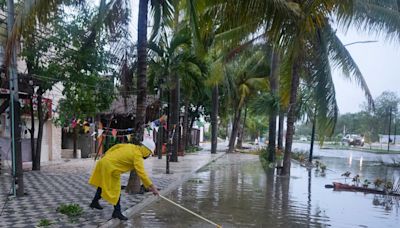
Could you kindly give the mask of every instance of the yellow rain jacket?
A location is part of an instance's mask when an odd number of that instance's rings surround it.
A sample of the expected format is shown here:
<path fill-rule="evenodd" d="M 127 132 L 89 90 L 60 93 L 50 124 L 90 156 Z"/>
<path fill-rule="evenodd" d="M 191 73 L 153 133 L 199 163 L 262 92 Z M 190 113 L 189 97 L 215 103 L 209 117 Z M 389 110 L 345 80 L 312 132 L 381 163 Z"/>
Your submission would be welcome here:
<path fill-rule="evenodd" d="M 120 178 L 120 174 L 130 171 L 135 171 L 140 178 L 145 188 L 148 188 L 152 183 L 144 168 L 144 161 L 143 157 L 148 157 L 151 153 L 151 151 L 145 147 L 131 144 L 117 144 L 109 149 L 106 153 L 104 157 L 99 160 L 92 175 L 89 180 L 89 184 L 93 185 L 93 186 L 102 188 L 101 197 L 113 205 L 116 205 L 120 196 L 121 189 Z"/>

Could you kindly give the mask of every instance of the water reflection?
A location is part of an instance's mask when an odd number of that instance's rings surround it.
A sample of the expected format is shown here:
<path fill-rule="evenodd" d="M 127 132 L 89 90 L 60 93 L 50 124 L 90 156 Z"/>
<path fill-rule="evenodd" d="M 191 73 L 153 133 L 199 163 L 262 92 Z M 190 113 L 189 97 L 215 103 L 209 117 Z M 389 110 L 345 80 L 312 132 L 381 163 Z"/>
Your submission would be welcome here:
<path fill-rule="evenodd" d="M 351 168 L 352 163 L 352 159 L 353 155 L 352 157 L 352 152 L 350 152 L 349 161 L 348 163 Z"/>
<path fill-rule="evenodd" d="M 291 177 L 283 177 L 277 176 L 272 172 L 264 172 L 259 163 L 257 156 L 238 154 L 229 154 L 195 175 L 192 179 L 182 185 L 167 197 L 209 219 L 226 227 L 355 227 L 359 226 L 376 227 L 398 227 L 399 221 L 399 215 L 395 209 L 395 201 L 386 201 L 382 198 L 369 194 L 349 192 L 337 192 L 330 189 L 325 189 L 323 185 L 331 183 L 333 178 L 340 178 L 340 174 L 347 170 L 354 174 L 359 173 L 369 178 L 385 172 L 389 176 L 394 174 L 398 176 L 399 170 L 379 167 L 373 162 L 363 161 L 349 166 L 347 158 L 324 158 L 320 159 L 329 166 L 325 177 L 313 170 L 308 170 L 295 163 L 292 164 Z M 137 215 L 128 223 L 136 227 L 213 227 L 208 224 L 174 206 L 162 201 L 158 201 Z M 358 167 L 361 163 L 363 168 Z"/>

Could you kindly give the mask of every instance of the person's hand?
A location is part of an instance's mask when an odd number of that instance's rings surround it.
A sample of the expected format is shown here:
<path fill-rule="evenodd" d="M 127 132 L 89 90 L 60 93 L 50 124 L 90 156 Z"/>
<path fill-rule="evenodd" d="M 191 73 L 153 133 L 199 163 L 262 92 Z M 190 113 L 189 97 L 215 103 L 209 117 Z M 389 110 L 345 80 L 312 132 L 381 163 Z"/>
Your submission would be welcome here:
<path fill-rule="evenodd" d="M 155 185 L 151 185 L 150 187 L 149 185 L 149 189 L 153 194 L 158 196 L 159 194 L 159 193 L 156 186 Z"/>

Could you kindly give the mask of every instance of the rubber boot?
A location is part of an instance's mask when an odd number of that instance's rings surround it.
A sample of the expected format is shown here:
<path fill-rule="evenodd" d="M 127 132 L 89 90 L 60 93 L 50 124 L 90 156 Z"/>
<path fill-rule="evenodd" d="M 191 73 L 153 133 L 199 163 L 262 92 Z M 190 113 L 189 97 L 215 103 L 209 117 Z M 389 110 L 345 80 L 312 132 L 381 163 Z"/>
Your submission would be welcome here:
<path fill-rule="evenodd" d="M 122 211 L 116 210 L 114 210 L 112 216 L 112 218 L 117 218 L 124 221 L 127 220 L 128 220 L 128 218 L 124 216 L 121 212 Z"/>
<path fill-rule="evenodd" d="M 97 201 L 93 200 L 90 205 L 90 208 L 94 209 L 93 208 L 101 210 L 104 208 L 99 204 L 99 201 Z"/>

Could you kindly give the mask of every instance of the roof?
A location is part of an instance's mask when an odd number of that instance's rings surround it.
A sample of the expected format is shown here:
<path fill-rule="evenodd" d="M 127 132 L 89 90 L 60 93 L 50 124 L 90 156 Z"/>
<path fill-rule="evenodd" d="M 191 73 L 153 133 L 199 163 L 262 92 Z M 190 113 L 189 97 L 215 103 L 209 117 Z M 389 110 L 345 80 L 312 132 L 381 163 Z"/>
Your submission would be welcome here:
<path fill-rule="evenodd" d="M 136 95 L 131 95 L 127 97 L 118 96 L 112 103 L 109 109 L 110 110 L 105 111 L 104 114 L 117 114 L 122 115 L 131 114 L 135 115 L 136 113 L 136 104 L 137 98 L 136 100 Z M 147 98 L 147 103 L 146 107 L 152 104 L 156 101 L 156 96 L 154 95 L 148 95 Z"/>

